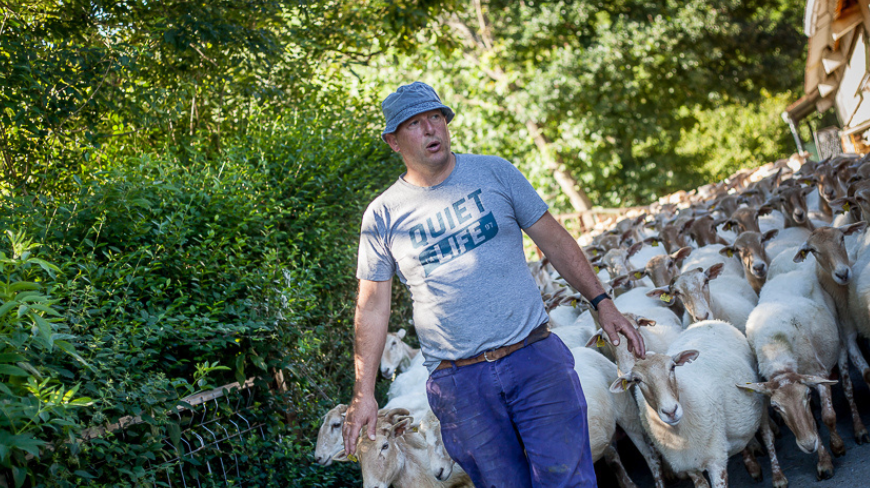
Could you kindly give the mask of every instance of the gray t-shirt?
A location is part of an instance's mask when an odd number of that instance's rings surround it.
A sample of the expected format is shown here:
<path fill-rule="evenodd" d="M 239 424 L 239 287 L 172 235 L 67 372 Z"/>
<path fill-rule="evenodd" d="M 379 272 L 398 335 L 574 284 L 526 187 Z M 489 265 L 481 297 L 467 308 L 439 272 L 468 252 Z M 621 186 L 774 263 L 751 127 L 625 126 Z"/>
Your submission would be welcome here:
<path fill-rule="evenodd" d="M 364 280 L 387 281 L 395 274 L 409 289 L 413 298 L 414 322 L 428 369 L 432 372 L 442 360 L 453 360 L 473 357 L 484 351 L 519 342 L 548 318 L 537 287 L 527 266 L 522 247 L 522 231 L 543 216 L 548 207 L 521 173 L 509 162 L 499 157 L 457 154 L 455 168 L 445 181 L 433 187 L 417 187 L 400 178 L 369 205 L 363 216 L 357 277 Z"/>

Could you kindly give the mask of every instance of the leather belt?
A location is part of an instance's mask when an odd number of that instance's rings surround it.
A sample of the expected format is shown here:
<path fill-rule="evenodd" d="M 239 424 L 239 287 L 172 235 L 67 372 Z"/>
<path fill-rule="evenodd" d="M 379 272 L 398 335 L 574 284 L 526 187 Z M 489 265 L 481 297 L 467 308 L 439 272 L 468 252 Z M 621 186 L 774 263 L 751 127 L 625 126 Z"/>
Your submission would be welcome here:
<path fill-rule="evenodd" d="M 459 367 L 470 365 L 485 361 L 492 362 L 501 359 L 522 348 L 547 338 L 550 334 L 548 323 L 544 323 L 533 330 L 523 341 L 484 352 L 472 358 L 453 360 L 444 360 L 435 368 L 438 370 L 449 368 L 454 366 Z"/>

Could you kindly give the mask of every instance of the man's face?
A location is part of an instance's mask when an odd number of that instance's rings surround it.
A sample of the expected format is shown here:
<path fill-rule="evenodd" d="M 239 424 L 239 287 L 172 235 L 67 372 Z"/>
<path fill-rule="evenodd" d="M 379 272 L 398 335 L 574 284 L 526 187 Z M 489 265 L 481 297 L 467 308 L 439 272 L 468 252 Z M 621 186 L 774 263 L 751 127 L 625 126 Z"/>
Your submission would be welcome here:
<path fill-rule="evenodd" d="M 434 109 L 414 116 L 403 122 L 393 134 L 388 134 L 384 137 L 388 143 L 395 151 L 400 152 L 408 166 L 438 167 L 448 163 L 450 154 L 450 136 L 447 127 L 447 120 L 439 109 Z"/>

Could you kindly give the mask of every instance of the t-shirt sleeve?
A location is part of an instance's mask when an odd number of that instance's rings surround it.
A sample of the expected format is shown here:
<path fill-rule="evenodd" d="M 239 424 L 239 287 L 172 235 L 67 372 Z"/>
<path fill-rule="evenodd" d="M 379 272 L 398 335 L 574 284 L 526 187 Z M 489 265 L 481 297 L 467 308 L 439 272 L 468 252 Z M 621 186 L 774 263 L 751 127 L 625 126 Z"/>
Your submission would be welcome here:
<path fill-rule="evenodd" d="M 364 213 L 361 229 L 358 257 L 357 279 L 379 281 L 391 280 L 396 270 L 396 263 L 385 242 L 386 226 L 382 218 L 377 215 L 370 206 Z"/>
<path fill-rule="evenodd" d="M 517 221 L 520 228 L 525 229 L 529 227 L 538 221 L 542 217 L 549 207 L 537 193 L 532 185 L 519 170 L 512 164 L 506 161 L 505 162 L 506 169 L 505 174 L 505 181 L 508 186 L 516 216 Z"/>

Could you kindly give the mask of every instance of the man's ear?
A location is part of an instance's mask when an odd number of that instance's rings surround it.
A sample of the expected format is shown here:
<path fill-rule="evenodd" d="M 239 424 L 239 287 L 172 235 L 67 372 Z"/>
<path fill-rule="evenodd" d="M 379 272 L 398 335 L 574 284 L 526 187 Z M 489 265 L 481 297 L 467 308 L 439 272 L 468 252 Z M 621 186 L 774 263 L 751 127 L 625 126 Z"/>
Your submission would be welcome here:
<path fill-rule="evenodd" d="M 384 135 L 384 139 L 392 149 L 396 152 L 400 152 L 400 150 L 397 139 L 394 133 L 389 133 Z"/>

